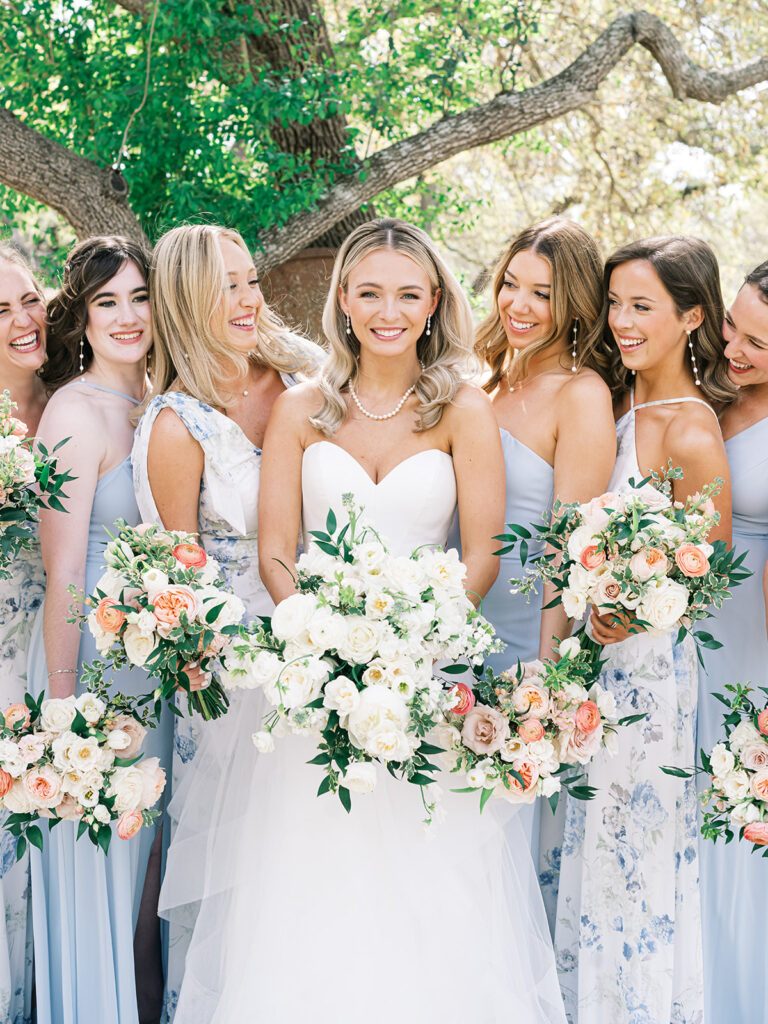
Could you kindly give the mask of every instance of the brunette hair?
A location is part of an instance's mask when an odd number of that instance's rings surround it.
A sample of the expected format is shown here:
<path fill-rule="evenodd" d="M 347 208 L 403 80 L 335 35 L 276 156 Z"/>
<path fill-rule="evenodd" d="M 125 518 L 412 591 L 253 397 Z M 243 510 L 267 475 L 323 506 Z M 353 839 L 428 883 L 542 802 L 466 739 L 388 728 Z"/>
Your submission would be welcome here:
<path fill-rule="evenodd" d="M 649 238 L 630 243 L 616 250 L 605 263 L 603 280 L 606 299 L 601 317 L 601 333 L 609 353 L 610 367 L 609 385 L 618 394 L 626 393 L 631 385 L 631 371 L 622 363 L 621 356 L 608 323 L 608 294 L 611 276 L 615 268 L 632 261 L 641 260 L 650 263 L 673 301 L 678 317 L 696 307 L 701 307 L 703 318 L 701 325 L 691 333 L 701 386 L 701 393 L 711 403 L 721 405 L 730 403 L 736 395 L 736 388 L 728 378 L 726 364 L 722 357 L 722 328 L 724 309 L 717 259 L 711 247 L 704 241 L 695 237 L 674 235 Z"/>
<path fill-rule="evenodd" d="M 41 372 L 41 378 L 50 394 L 80 374 L 80 344 L 83 343 L 83 369 L 87 370 L 93 359 L 93 351 L 85 333 L 88 317 L 88 303 L 101 287 L 114 277 L 128 261 L 133 262 L 147 282 L 149 278 L 149 255 L 142 245 L 121 236 L 95 236 L 80 243 L 71 250 L 64 265 L 60 291 L 48 302 L 47 319 L 48 359 Z"/>
<path fill-rule="evenodd" d="M 758 290 L 763 301 L 768 303 L 768 260 L 759 265 L 746 276 L 743 283 L 755 286 Z"/>
<path fill-rule="evenodd" d="M 483 386 L 486 392 L 493 392 L 514 361 L 517 376 L 524 376 L 528 364 L 533 356 L 566 337 L 576 324 L 577 332 L 576 357 L 577 367 L 588 366 L 605 376 L 608 363 L 597 326 L 602 306 L 601 255 L 594 238 L 578 224 L 565 218 L 554 217 L 528 227 L 516 236 L 498 263 L 494 272 L 493 309 L 478 327 L 475 338 L 475 355 L 490 367 L 490 376 Z M 519 252 L 532 252 L 546 260 L 550 266 L 552 278 L 551 306 L 553 323 L 552 329 L 547 336 L 516 353 L 509 344 L 499 311 L 498 301 L 507 268 L 512 258 Z"/>
<path fill-rule="evenodd" d="M 20 251 L 13 245 L 6 243 L 0 243 L 0 263 L 7 263 L 18 267 L 27 274 L 34 289 L 42 299 L 44 296 L 43 289 L 27 261 Z"/>

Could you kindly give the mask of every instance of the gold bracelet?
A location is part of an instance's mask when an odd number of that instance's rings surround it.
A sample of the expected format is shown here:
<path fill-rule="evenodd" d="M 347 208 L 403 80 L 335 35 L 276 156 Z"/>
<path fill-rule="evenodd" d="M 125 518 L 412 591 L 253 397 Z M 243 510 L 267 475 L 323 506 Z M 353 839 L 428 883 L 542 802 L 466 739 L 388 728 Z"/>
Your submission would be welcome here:
<path fill-rule="evenodd" d="M 49 679 L 52 675 L 59 674 L 76 674 L 76 670 L 72 669 L 62 669 L 58 670 L 48 671 L 48 675 Z"/>

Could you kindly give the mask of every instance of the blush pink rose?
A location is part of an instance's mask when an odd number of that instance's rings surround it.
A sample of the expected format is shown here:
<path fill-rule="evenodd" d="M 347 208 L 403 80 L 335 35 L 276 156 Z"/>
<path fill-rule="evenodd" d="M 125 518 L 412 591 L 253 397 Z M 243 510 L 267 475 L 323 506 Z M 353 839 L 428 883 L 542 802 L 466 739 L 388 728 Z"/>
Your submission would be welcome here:
<path fill-rule="evenodd" d="M 662 550 L 656 547 L 649 547 L 640 550 L 633 555 L 629 562 L 630 571 L 643 583 L 655 575 L 661 576 L 666 573 L 668 566 L 668 559 Z"/>
<path fill-rule="evenodd" d="M 182 612 L 186 614 L 189 621 L 193 620 L 198 611 L 198 602 L 192 589 L 186 585 L 174 584 L 159 592 L 153 599 L 154 614 L 162 631 L 167 632 L 179 625 Z"/>
<path fill-rule="evenodd" d="M 118 634 L 126 620 L 126 617 L 124 612 L 115 607 L 120 603 L 111 597 L 104 597 L 95 608 L 95 618 L 98 625 L 104 632 Z"/>
<path fill-rule="evenodd" d="M 580 555 L 580 562 L 583 567 L 590 571 L 600 567 L 606 561 L 605 549 L 599 549 L 597 545 L 593 544 L 583 549 Z"/>
<path fill-rule="evenodd" d="M 544 688 L 533 683 L 523 682 L 513 690 L 512 696 L 513 706 L 515 710 L 523 719 L 530 718 L 542 719 L 548 714 L 550 704 L 548 696 Z"/>
<path fill-rule="evenodd" d="M 143 825 L 143 816 L 140 810 L 125 811 L 117 821 L 116 828 L 119 839 L 131 839 L 139 832 Z"/>
<path fill-rule="evenodd" d="M 474 694 L 470 687 L 462 683 L 458 683 L 449 690 L 449 694 L 458 698 L 457 702 L 451 710 L 452 714 L 464 716 L 474 707 L 476 702 Z"/>
<path fill-rule="evenodd" d="M 585 733 L 577 728 L 568 736 L 567 744 L 563 745 L 561 759 L 567 763 L 578 763 L 584 765 L 590 762 L 600 749 L 603 731 L 601 726 L 590 733 Z"/>
<path fill-rule="evenodd" d="M 754 797 L 761 801 L 768 802 L 768 768 L 761 768 L 755 772 L 750 781 L 750 788 Z"/>
<path fill-rule="evenodd" d="M 768 744 L 759 741 L 745 744 L 741 754 L 741 760 L 745 768 L 754 771 L 759 769 L 768 767 Z"/>
<path fill-rule="evenodd" d="M 743 837 L 744 839 L 757 845 L 764 846 L 768 845 L 768 822 L 755 822 L 747 824 L 744 828 Z"/>
<path fill-rule="evenodd" d="M 704 553 L 697 545 L 690 543 L 684 543 L 675 552 L 675 561 L 678 566 L 685 576 L 693 578 L 705 575 L 710 570 L 710 564 L 708 559 Z"/>
<path fill-rule="evenodd" d="M 576 728 L 585 734 L 591 734 L 600 725 L 601 717 L 599 709 L 596 703 L 591 700 L 585 700 L 577 709 L 575 713 L 575 722 Z"/>
<path fill-rule="evenodd" d="M 757 727 L 762 734 L 768 736 L 768 708 L 765 709 L 757 715 Z"/>
<path fill-rule="evenodd" d="M 4 797 L 10 790 L 13 787 L 14 781 L 13 777 L 8 773 L 2 769 L 0 769 L 0 798 Z"/>
<path fill-rule="evenodd" d="M 20 702 L 9 705 L 4 711 L 3 716 L 6 727 L 13 728 L 17 722 L 22 721 L 25 728 L 30 725 L 30 712 L 26 705 Z"/>
<path fill-rule="evenodd" d="M 127 715 L 117 716 L 112 725 L 113 728 L 119 729 L 128 734 L 131 739 L 130 745 L 116 752 L 116 756 L 126 759 L 134 757 L 139 753 L 147 730 L 143 725 L 131 716 Z"/>
<path fill-rule="evenodd" d="M 207 559 L 206 553 L 200 545 L 193 543 L 184 543 L 176 545 L 173 549 L 173 556 L 187 568 L 200 568 L 206 565 Z"/>
<path fill-rule="evenodd" d="M 23 777 L 23 784 L 29 798 L 37 807 L 46 808 L 56 807 L 62 798 L 62 779 L 50 765 L 46 765 L 38 769 L 34 769 L 26 773 Z"/>
<path fill-rule="evenodd" d="M 523 741 L 527 743 L 538 741 L 544 737 L 544 728 L 540 720 L 536 718 L 529 718 L 518 725 L 517 730 L 518 734 Z"/>
<path fill-rule="evenodd" d="M 510 725 L 508 719 L 497 710 L 481 704 L 477 704 L 465 715 L 461 734 L 462 740 L 467 747 L 475 753 L 481 755 L 489 755 L 499 751 L 510 736 Z"/>
<path fill-rule="evenodd" d="M 166 779 L 165 771 L 160 766 L 159 758 L 144 758 L 137 766 L 143 777 L 143 789 L 139 809 L 148 809 L 154 806 L 160 797 L 165 787 Z"/>
<path fill-rule="evenodd" d="M 610 573 L 606 573 L 598 580 L 592 595 L 593 601 L 599 607 L 618 603 L 621 595 L 621 585 Z"/>

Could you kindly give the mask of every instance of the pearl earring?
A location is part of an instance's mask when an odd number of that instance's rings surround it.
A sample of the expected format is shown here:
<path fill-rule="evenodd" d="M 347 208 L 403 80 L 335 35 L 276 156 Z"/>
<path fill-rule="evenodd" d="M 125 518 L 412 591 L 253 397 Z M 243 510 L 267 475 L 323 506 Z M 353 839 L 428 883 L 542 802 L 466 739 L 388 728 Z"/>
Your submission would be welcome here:
<path fill-rule="evenodd" d="M 79 371 L 82 376 L 84 369 L 84 342 L 82 336 L 79 345 Z"/>
<path fill-rule="evenodd" d="M 574 320 L 572 338 L 572 362 L 571 373 L 577 373 L 577 364 L 576 360 L 577 354 L 576 346 L 578 329 L 578 320 Z"/>
<path fill-rule="evenodd" d="M 688 338 L 688 345 L 690 353 L 690 356 L 695 383 L 697 387 L 701 386 L 693 344 L 690 330 L 685 330 Z"/>
<path fill-rule="evenodd" d="M 349 314 L 347 312 L 346 317 L 346 334 L 349 335 L 351 334 L 351 322 Z"/>
<path fill-rule="evenodd" d="M 428 337 L 431 335 L 431 322 L 432 318 L 431 313 L 429 313 L 426 322 L 426 327 L 425 332 Z"/>

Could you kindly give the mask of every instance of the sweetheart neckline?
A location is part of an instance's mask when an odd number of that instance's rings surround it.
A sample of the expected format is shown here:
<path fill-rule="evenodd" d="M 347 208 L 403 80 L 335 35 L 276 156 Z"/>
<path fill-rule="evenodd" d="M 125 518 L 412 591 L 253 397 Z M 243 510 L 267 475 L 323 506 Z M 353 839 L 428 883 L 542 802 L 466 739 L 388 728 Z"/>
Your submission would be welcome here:
<path fill-rule="evenodd" d="M 313 448 L 322 445 L 327 445 L 345 454 L 360 470 L 374 488 L 378 488 L 386 481 L 403 465 L 423 455 L 437 453 L 446 457 L 452 461 L 452 457 L 449 453 L 437 448 L 429 448 L 412 454 L 399 462 L 382 477 L 378 482 L 374 480 L 359 460 L 352 455 L 348 450 L 333 442 L 324 440 L 315 442 L 307 447 L 304 451 L 304 457 Z"/>

